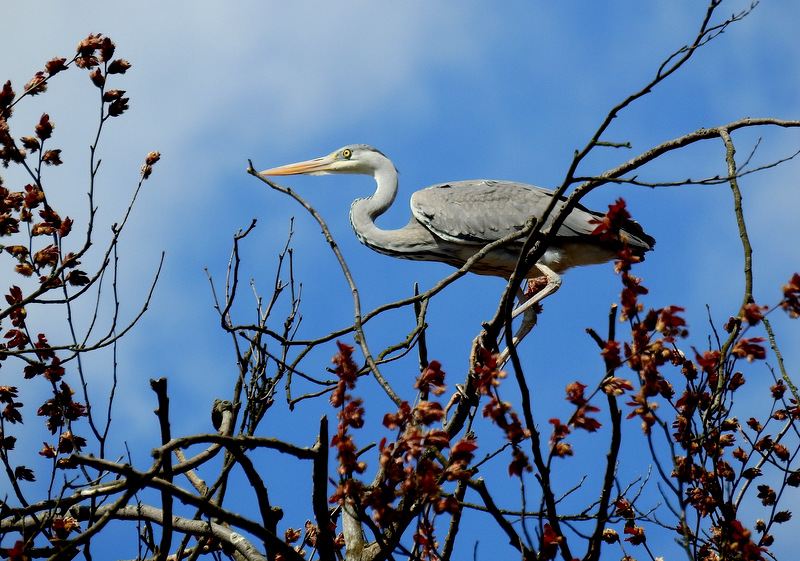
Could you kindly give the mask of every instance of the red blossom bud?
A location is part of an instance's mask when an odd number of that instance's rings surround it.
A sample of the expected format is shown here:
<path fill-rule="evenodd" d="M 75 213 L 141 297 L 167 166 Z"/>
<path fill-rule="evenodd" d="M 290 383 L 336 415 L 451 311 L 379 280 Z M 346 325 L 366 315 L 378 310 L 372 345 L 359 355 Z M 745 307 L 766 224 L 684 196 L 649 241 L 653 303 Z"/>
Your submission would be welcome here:
<path fill-rule="evenodd" d="M 51 136 L 54 127 L 53 123 L 49 120 L 49 116 L 46 112 L 40 117 L 40 122 L 36 125 L 35 130 L 36 136 L 41 140 L 45 140 Z"/>
<path fill-rule="evenodd" d="M 441 420 L 445 414 L 440 403 L 429 401 L 422 401 L 413 410 L 414 417 L 418 422 L 424 425 L 429 425 L 434 422 Z"/>
<path fill-rule="evenodd" d="M 606 528 L 603 532 L 602 537 L 603 541 L 610 544 L 614 543 L 619 541 L 619 535 L 616 531 L 612 529 Z"/>
<path fill-rule="evenodd" d="M 63 58 L 54 58 L 46 63 L 45 68 L 45 73 L 46 71 L 50 77 L 61 71 L 65 70 L 67 67 L 65 63 L 67 59 Z"/>
<path fill-rule="evenodd" d="M 761 501 L 764 506 L 774 505 L 776 503 L 777 497 L 776 493 L 770 486 L 766 485 L 758 485 L 757 488 L 759 492 L 756 496 L 761 499 Z"/>
<path fill-rule="evenodd" d="M 299 529 L 289 528 L 284 532 L 284 541 L 287 543 L 295 543 L 299 539 L 301 535 L 301 531 Z"/>
<path fill-rule="evenodd" d="M 763 310 L 769 309 L 766 306 L 760 307 L 753 302 L 752 302 L 742 307 L 742 313 L 745 319 L 750 326 L 755 325 L 759 323 L 763 317 Z"/>
<path fill-rule="evenodd" d="M 104 92 L 103 97 L 103 102 L 111 102 L 116 100 L 120 98 L 125 94 L 125 90 L 113 89 L 115 90 L 108 90 Z"/>
<path fill-rule="evenodd" d="M 148 165 L 152 165 L 160 160 L 160 152 L 158 151 L 152 151 L 147 155 L 146 160 L 146 164 Z"/>
<path fill-rule="evenodd" d="M 779 443 L 774 445 L 773 451 L 778 458 L 786 463 L 790 458 L 790 450 L 784 445 Z"/>
<path fill-rule="evenodd" d="M 24 262 L 19 264 L 15 266 L 15 271 L 20 274 L 24 276 L 29 277 L 33 274 L 34 270 L 32 265 L 28 262 Z"/>
<path fill-rule="evenodd" d="M 43 442 L 44 446 L 43 449 L 38 454 L 42 456 L 47 458 L 51 458 L 51 459 L 56 457 L 56 452 L 53 446 Z"/>
<path fill-rule="evenodd" d="M 90 78 L 93 84 L 99 88 L 102 88 L 105 84 L 105 78 L 99 68 L 90 73 Z"/>
<path fill-rule="evenodd" d="M 758 359 L 766 359 L 766 349 L 758 344 L 766 340 L 762 337 L 754 337 L 752 338 L 741 338 L 734 347 L 731 352 L 734 356 L 741 358 L 746 358 L 748 362 Z"/>
<path fill-rule="evenodd" d="M 751 480 L 758 477 L 762 474 L 761 469 L 753 467 L 747 469 L 742 472 L 742 476 L 746 479 Z"/>
<path fill-rule="evenodd" d="M 80 42 L 77 48 L 78 57 L 76 59 L 76 65 L 82 68 L 93 68 L 98 64 L 98 60 L 95 56 L 95 51 L 101 47 L 102 43 L 102 39 L 100 34 L 91 34 Z"/>
<path fill-rule="evenodd" d="M 36 95 L 45 91 L 47 87 L 46 80 L 42 71 L 38 71 L 34 76 L 26 85 L 24 89 L 26 93 L 32 95 Z"/>
<path fill-rule="evenodd" d="M 100 47 L 102 41 L 101 38 L 101 34 L 91 34 L 80 42 L 77 48 L 77 52 L 80 56 L 85 57 L 92 56 L 95 50 Z"/>
<path fill-rule="evenodd" d="M 2 159 L 5 164 L 11 161 L 15 162 L 20 163 L 24 161 L 26 156 L 24 150 L 16 148 L 14 145 L 10 146 L 6 145 L 0 152 L 0 159 Z M 13 143 L 13 139 L 11 142 Z"/>
<path fill-rule="evenodd" d="M 795 318 L 800 317 L 800 274 L 795 273 L 788 284 L 781 286 L 784 294 L 784 299 L 781 303 L 781 308 L 788 312 L 791 318 Z M 0 100 L 0 107 L 2 107 L 2 103 Z"/>
<path fill-rule="evenodd" d="M 72 218 L 66 217 L 62 222 L 58 229 L 59 236 L 62 238 L 66 237 L 71 231 L 71 229 L 73 222 Z"/>
<path fill-rule="evenodd" d="M 20 245 L 14 245 L 10 246 L 4 246 L 5 251 L 18 259 L 25 259 L 29 253 L 29 251 L 27 247 Z"/>
<path fill-rule="evenodd" d="M 602 390 L 608 395 L 614 396 L 618 396 L 623 394 L 625 390 L 632 390 L 633 386 L 631 382 L 625 379 L 616 377 L 609 377 L 604 380 L 601 385 Z"/>
<path fill-rule="evenodd" d="M 109 61 L 113 56 L 115 50 L 115 46 L 109 37 L 103 37 L 100 43 L 100 51 L 101 55 L 100 60 L 104 62 Z"/>
<path fill-rule="evenodd" d="M 47 150 L 42 157 L 42 161 L 46 164 L 51 165 L 59 165 L 63 163 L 61 159 L 60 160 L 61 149 L 53 149 L 51 150 Z"/>
<path fill-rule="evenodd" d="M 728 382 L 728 389 L 731 391 L 735 391 L 745 383 L 744 377 L 742 373 L 737 371 L 730 378 Z"/>
<path fill-rule="evenodd" d="M 747 462 L 749 455 L 740 447 L 739 447 L 732 452 L 733 457 L 743 463 Z"/>
<path fill-rule="evenodd" d="M 23 145 L 29 152 L 33 153 L 39 150 L 40 144 L 38 140 L 34 137 L 23 137 L 19 140 L 21 140 Z"/>
<path fill-rule="evenodd" d="M 120 115 L 128 109 L 128 104 L 129 98 L 121 97 L 112 102 L 109 106 L 108 111 L 109 116 L 115 117 Z"/>
<path fill-rule="evenodd" d="M 631 534 L 631 536 L 624 541 L 628 541 L 633 545 L 638 545 L 642 544 L 646 542 L 646 537 L 644 528 L 643 527 L 632 525 L 626 525 L 624 532 L 627 534 Z"/>
<path fill-rule="evenodd" d="M 755 431 L 759 432 L 762 430 L 762 426 L 758 420 L 753 417 L 751 417 L 747 422 L 748 427 Z"/>
<path fill-rule="evenodd" d="M 107 70 L 108 74 L 123 74 L 131 67 L 131 63 L 125 60 L 121 59 L 116 59 L 111 62 L 108 66 Z"/>
<path fill-rule="evenodd" d="M 55 227 L 51 224 L 47 222 L 39 222 L 38 224 L 34 224 L 31 230 L 31 236 L 48 236 L 56 231 Z"/>
<path fill-rule="evenodd" d="M 526 454 L 519 448 L 515 447 L 512 453 L 512 460 L 509 465 L 508 470 L 509 476 L 514 476 L 521 477 L 523 472 L 524 471 L 531 472 L 533 468 Z"/>
<path fill-rule="evenodd" d="M 787 388 L 781 379 L 777 383 L 770 387 L 770 391 L 774 399 L 777 400 L 782 398 Z"/>
<path fill-rule="evenodd" d="M 446 389 L 444 382 L 445 373 L 441 369 L 441 364 L 434 360 L 429 363 L 428 367 L 424 369 L 414 386 L 415 388 L 425 392 L 429 391 L 437 395 L 441 395 Z"/>
<path fill-rule="evenodd" d="M 67 276 L 67 281 L 70 285 L 75 286 L 84 286 L 89 284 L 90 280 L 85 272 L 76 269 L 70 272 Z"/>
<path fill-rule="evenodd" d="M 15 94 L 12 88 L 10 80 L 5 83 L 3 87 L 0 91 L 0 111 L 4 110 L 4 109 L 10 105 L 14 98 Z"/>
<path fill-rule="evenodd" d="M 616 511 L 615 509 L 615 514 L 623 517 L 627 519 L 632 519 L 635 515 L 633 508 L 631 504 L 628 500 L 624 498 L 619 498 L 615 503 Z"/>
<path fill-rule="evenodd" d="M 83 68 L 90 69 L 96 67 L 98 64 L 98 58 L 91 56 L 82 57 L 84 56 L 76 58 L 75 63 L 79 68 Z"/>
<path fill-rule="evenodd" d="M 31 482 L 35 481 L 34 471 L 24 466 L 18 466 L 14 471 L 14 475 L 16 479 Z"/>

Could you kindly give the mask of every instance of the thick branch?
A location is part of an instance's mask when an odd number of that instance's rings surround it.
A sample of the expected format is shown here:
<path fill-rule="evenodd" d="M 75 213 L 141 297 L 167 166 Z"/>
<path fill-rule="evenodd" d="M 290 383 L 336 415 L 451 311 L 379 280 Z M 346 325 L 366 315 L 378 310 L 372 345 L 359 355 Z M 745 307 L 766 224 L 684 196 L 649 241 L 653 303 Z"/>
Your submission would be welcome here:
<path fill-rule="evenodd" d="M 264 557 L 259 552 L 255 546 L 242 536 L 224 525 L 203 520 L 195 520 L 174 516 L 170 523 L 172 529 L 188 535 L 207 536 L 213 537 L 230 546 L 249 561 L 264 561 Z M 164 526 L 164 510 L 148 505 L 138 504 L 140 505 L 131 505 L 116 509 L 112 514 L 113 518 L 119 520 L 146 520 Z M 84 505 L 80 505 L 72 508 L 69 512 L 77 521 L 87 521 L 112 510 L 111 505 L 94 508 Z M 165 555 L 169 552 L 165 551 Z"/>

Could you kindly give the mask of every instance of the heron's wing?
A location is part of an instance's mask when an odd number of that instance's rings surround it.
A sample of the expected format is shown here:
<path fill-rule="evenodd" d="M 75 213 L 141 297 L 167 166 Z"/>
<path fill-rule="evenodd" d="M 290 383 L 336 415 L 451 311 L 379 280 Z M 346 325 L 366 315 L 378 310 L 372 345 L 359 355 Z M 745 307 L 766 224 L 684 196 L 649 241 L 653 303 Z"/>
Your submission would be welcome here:
<path fill-rule="evenodd" d="M 544 188 L 508 181 L 476 180 L 455 182 L 433 186 L 414 193 L 411 198 L 411 210 L 417 220 L 436 235 L 446 240 L 459 243 L 486 244 L 521 230 L 530 216 L 542 217 L 554 193 Z M 588 221 L 601 215 L 580 207 L 573 210 L 559 229 L 557 236 L 562 241 L 573 241 L 590 236 L 596 226 Z"/>

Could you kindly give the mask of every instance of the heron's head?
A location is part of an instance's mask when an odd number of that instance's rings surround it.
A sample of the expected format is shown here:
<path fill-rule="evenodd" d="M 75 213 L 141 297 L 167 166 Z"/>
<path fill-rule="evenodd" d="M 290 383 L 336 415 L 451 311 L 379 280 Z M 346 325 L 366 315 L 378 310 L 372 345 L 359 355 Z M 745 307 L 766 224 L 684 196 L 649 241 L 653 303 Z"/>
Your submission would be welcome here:
<path fill-rule="evenodd" d="M 376 171 L 389 166 L 393 169 L 393 164 L 378 150 L 370 146 L 362 144 L 355 144 L 341 148 L 326 156 L 270 169 L 260 172 L 260 175 L 268 175 L 275 176 L 305 174 L 312 175 L 339 174 L 358 174 L 375 175 Z"/>

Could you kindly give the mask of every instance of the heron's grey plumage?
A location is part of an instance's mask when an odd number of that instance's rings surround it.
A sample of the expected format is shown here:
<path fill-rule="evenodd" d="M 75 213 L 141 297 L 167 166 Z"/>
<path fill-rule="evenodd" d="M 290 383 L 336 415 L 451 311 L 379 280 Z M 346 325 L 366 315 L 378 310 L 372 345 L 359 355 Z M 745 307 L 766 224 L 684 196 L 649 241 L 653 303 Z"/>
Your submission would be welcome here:
<path fill-rule="evenodd" d="M 360 242 L 379 252 L 404 259 L 439 261 L 459 267 L 484 246 L 522 229 L 531 216 L 542 217 L 554 193 L 544 188 L 514 182 L 489 180 L 459 181 L 432 186 L 414 193 L 411 197 L 412 218 L 406 226 L 397 230 L 382 230 L 374 222 L 394 201 L 398 186 L 397 170 L 390 160 L 379 151 L 367 145 L 349 145 L 325 157 L 271 169 L 261 173 L 268 175 L 354 173 L 373 175 L 378 188 L 372 196 L 354 200 L 349 217 Z M 538 263 L 559 274 L 574 266 L 603 263 L 614 259 L 621 244 L 591 234 L 597 226 L 590 221 L 601 218 L 603 214 L 578 206 L 570 212 Z M 511 276 L 524 240 L 518 240 L 491 252 L 471 269 L 475 273 L 506 277 Z M 637 222 L 627 220 L 622 232 L 634 254 L 642 256 L 654 246 L 655 240 L 644 232 Z M 526 274 L 532 279 L 544 273 L 535 267 Z M 546 230 L 558 210 L 557 206 L 544 225 Z"/>

